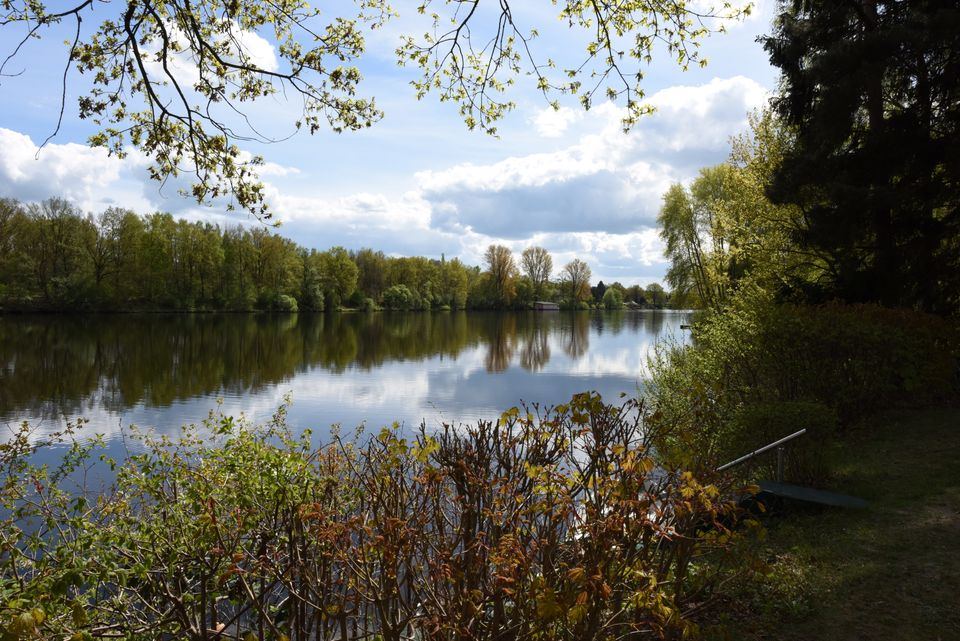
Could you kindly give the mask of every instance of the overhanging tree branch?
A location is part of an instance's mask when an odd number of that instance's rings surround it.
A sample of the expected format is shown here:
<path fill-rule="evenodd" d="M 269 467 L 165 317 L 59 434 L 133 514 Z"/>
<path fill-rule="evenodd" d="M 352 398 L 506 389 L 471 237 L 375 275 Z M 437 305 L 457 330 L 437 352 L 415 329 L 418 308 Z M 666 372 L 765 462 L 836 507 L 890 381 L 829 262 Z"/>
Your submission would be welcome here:
<path fill-rule="evenodd" d="M 0 11 L 0 33 L 26 25 L 26 30 L 0 65 L 0 79 L 14 75 L 6 72 L 11 62 L 21 56 L 28 42 L 45 36 L 66 17 L 75 16 L 77 25 L 62 82 L 61 112 L 51 138 L 59 132 L 65 110 L 66 84 L 70 65 L 89 77 L 89 85 L 79 98 L 79 115 L 102 127 L 89 141 L 121 156 L 136 148 L 152 159 L 151 174 L 160 181 L 188 172 L 196 177 L 189 193 L 203 203 L 223 197 L 261 218 L 271 217 L 255 170 L 264 160 L 244 154 L 236 144 L 248 141 L 267 143 L 286 138 L 267 136 L 249 120 L 241 104 L 280 92 L 301 98 L 301 114 L 292 125 L 315 133 L 324 127 L 339 132 L 369 127 L 383 116 L 372 99 L 356 97 L 362 78 L 356 64 L 366 50 L 362 27 L 377 28 L 396 13 L 384 0 L 353 0 L 354 17 L 322 18 L 320 8 L 292 0 L 121 0 L 119 4 L 86 0 L 64 11 L 49 14 L 43 0 L 5 0 Z M 724 1 L 717 11 L 700 12 L 682 0 L 621 0 L 611 3 L 588 0 L 561 0 L 560 15 L 572 30 L 587 36 L 583 59 L 561 71 L 554 60 L 541 61 L 533 44 L 539 31 L 522 32 L 511 0 L 422 0 L 417 11 L 425 14 L 436 5 L 444 8 L 430 13 L 435 29 L 421 38 L 404 37 L 396 51 L 399 63 L 417 66 L 423 74 L 413 84 L 418 98 L 435 91 L 442 101 L 456 102 L 466 125 L 496 135 L 496 123 L 516 105 L 503 94 L 523 76 L 530 76 L 543 97 L 579 93 L 583 76 L 595 80 L 580 100 L 587 109 L 607 79 L 614 77 L 619 88 L 607 87 L 610 100 L 626 96 L 625 128 L 650 109 L 640 104 L 642 67 L 650 62 L 655 44 L 663 43 L 682 67 L 700 60 L 696 47 L 700 39 L 750 10 Z M 256 59 L 244 38 L 245 33 L 270 38 L 280 64 L 276 68 Z M 101 22 L 82 21 L 80 14 L 88 10 Z M 182 69 L 197 74 L 194 82 L 184 77 Z M 490 5 L 492 15 L 480 15 Z"/>

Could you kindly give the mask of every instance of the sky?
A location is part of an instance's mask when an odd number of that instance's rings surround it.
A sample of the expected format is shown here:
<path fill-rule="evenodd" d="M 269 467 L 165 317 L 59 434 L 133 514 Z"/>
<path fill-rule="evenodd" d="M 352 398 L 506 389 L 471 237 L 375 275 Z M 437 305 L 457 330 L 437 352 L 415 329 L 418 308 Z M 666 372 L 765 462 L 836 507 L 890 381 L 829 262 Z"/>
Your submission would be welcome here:
<path fill-rule="evenodd" d="M 559 112 L 550 107 L 530 79 L 521 77 L 509 95 L 518 105 L 498 126 L 499 138 L 466 128 L 455 106 L 430 95 L 418 102 L 410 82 L 418 77 L 414 69 L 397 66 L 394 53 L 400 34 L 423 31 L 412 0 L 395 0 L 400 17 L 367 36 L 367 50 L 361 62 L 361 94 L 374 96 L 385 117 L 368 130 L 338 134 L 326 130 L 289 136 L 296 113 L 281 97 L 270 97 L 250 106 L 249 117 L 270 136 L 287 139 L 271 144 L 247 144 L 244 150 L 263 155 L 267 162 L 261 173 L 272 212 L 282 225 L 276 231 L 311 249 L 371 247 L 396 256 L 458 257 L 468 264 L 483 265 L 483 251 L 492 243 L 505 244 L 518 255 L 527 246 L 540 245 L 552 253 L 556 270 L 575 257 L 587 261 L 596 280 L 644 285 L 663 281 L 667 268 L 655 221 L 663 194 L 673 182 L 689 183 L 701 168 L 725 161 L 730 138 L 745 131 L 747 113 L 766 104 L 778 78 L 756 38 L 770 31 L 774 1 L 757 1 L 751 16 L 704 41 L 702 51 L 708 66 L 683 71 L 662 51 L 645 70 L 646 102 L 656 108 L 626 133 L 621 130 L 622 105 L 599 101 L 587 112 L 574 99 L 562 100 Z M 67 31 L 28 43 L 9 69 L 18 75 L 0 78 L 0 196 L 31 202 L 62 195 L 86 213 L 121 205 L 143 214 L 157 211 L 227 225 L 260 223 L 242 211 L 226 212 L 220 203 L 205 207 L 179 195 L 176 184 L 160 185 L 147 177 L 147 159 L 136 152 L 121 160 L 85 143 L 95 129 L 76 115 L 76 100 L 84 79 L 69 76 L 65 117 L 57 135 L 40 147 L 56 128 Z M 556 8 L 545 0 L 522 0 L 520 18 L 542 31 L 534 45 L 547 57 L 582 51 L 583 39 L 555 18 Z M 267 65 L 277 56 L 269 40 L 253 34 L 247 40 Z M 0 31 L 0 53 L 4 58 L 15 39 Z"/>

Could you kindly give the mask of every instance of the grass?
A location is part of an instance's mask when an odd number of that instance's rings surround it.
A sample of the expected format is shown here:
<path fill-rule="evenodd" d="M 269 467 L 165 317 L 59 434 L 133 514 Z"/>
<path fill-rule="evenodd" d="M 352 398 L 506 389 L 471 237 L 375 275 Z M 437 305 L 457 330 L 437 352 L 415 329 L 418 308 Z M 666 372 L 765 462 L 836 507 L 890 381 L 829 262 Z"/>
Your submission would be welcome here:
<path fill-rule="evenodd" d="M 942 409 L 885 415 L 858 429 L 836 454 L 832 489 L 871 500 L 870 508 L 860 511 L 833 509 L 796 509 L 787 515 L 769 518 L 761 556 L 770 568 L 768 574 L 738 585 L 729 606 L 708 636 L 723 639 L 802 641 L 909 639 L 937 641 L 960 640 L 960 409 Z"/>

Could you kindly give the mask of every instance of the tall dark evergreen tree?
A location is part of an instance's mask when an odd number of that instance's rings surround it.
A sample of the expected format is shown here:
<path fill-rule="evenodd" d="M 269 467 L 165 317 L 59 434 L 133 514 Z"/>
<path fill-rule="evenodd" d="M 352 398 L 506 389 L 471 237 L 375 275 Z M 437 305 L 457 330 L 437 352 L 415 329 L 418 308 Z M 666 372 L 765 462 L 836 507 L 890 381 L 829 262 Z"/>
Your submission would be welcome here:
<path fill-rule="evenodd" d="M 772 63 L 782 71 L 781 90 L 773 105 L 797 132 L 797 145 L 787 156 L 769 189 L 772 200 L 800 204 L 806 221 L 801 243 L 824 257 L 831 268 L 831 282 L 816 294 L 951 313 L 960 309 L 960 48 L 960 2 L 951 0 L 784 0 L 772 35 L 764 40 Z"/>

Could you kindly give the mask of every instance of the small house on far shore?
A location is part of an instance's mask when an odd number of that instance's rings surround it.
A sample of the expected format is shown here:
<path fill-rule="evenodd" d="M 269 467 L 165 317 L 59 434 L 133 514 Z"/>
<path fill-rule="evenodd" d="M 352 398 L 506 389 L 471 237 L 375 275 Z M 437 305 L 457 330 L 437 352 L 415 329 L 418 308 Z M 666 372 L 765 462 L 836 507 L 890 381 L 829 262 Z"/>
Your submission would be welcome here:
<path fill-rule="evenodd" d="M 559 311 L 559 305 L 558 303 L 542 301 L 535 301 L 533 305 L 535 310 L 540 311 Z"/>

